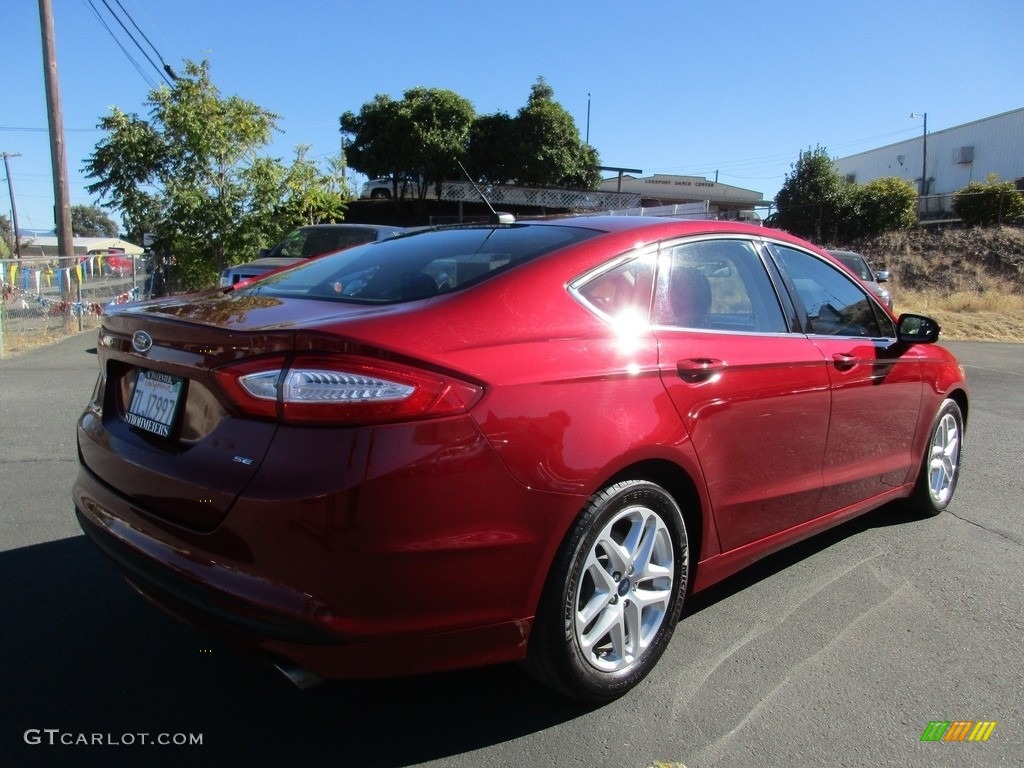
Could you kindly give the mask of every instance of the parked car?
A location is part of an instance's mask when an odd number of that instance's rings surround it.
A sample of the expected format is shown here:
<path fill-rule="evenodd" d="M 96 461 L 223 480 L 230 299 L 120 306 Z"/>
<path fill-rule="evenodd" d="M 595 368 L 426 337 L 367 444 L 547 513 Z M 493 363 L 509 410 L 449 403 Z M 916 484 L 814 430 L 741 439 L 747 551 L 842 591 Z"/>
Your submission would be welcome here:
<path fill-rule="evenodd" d="M 123 250 L 112 252 L 108 252 L 102 256 L 102 271 L 105 275 L 121 277 L 130 276 L 133 274 L 133 266 L 141 272 L 141 267 L 136 256 L 126 254 Z"/>
<path fill-rule="evenodd" d="M 402 227 L 362 224 L 320 224 L 301 227 L 292 231 L 272 249 L 261 249 L 258 259 L 247 263 L 226 268 L 221 272 L 220 281 L 221 288 L 233 285 L 243 280 L 249 280 L 269 272 L 316 256 L 391 237 L 404 231 Z"/>
<path fill-rule="evenodd" d="M 392 196 L 392 183 L 390 179 L 386 178 L 371 179 L 363 184 L 360 194 L 360 198 L 365 199 L 390 199 Z"/>
<path fill-rule="evenodd" d="M 391 177 L 386 178 L 370 179 L 363 184 L 360 194 L 361 199 L 387 200 L 393 197 L 393 185 Z M 418 176 L 412 177 L 401 177 L 398 186 L 400 195 L 405 198 L 412 198 L 416 196 L 417 185 L 422 184 L 422 179 Z"/>
<path fill-rule="evenodd" d="M 841 250 L 827 250 L 829 254 L 836 258 L 848 268 L 883 301 L 890 310 L 894 307 L 893 297 L 890 291 L 880 284 L 889 281 L 891 277 L 890 271 L 886 270 L 875 272 L 860 253 Z"/>
<path fill-rule="evenodd" d="M 594 702 L 613 700 L 640 682 L 663 654 L 686 599 L 768 554 L 899 498 L 924 516 L 947 508 L 957 485 L 969 395 L 962 368 L 937 341 L 938 324 L 920 314 L 897 317 L 824 252 L 787 234 L 741 223 L 632 217 L 595 217 L 429 230 L 324 256 L 239 288 L 116 307 L 101 318 L 96 389 L 77 425 L 80 469 L 72 493 L 80 525 L 139 591 L 177 616 L 260 649 L 294 681 L 430 672 L 513 661 L 559 692 Z"/>

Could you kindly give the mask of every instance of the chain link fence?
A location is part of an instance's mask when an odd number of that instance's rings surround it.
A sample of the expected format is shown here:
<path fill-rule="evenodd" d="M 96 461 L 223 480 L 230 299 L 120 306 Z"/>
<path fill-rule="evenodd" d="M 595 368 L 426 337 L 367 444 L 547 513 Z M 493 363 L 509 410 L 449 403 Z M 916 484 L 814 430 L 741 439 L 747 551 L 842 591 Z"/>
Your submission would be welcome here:
<path fill-rule="evenodd" d="M 106 306 L 142 299 L 152 295 L 155 274 L 147 258 L 127 255 L 105 255 L 94 256 L 0 259 L 0 359 L 54 341 L 71 334 L 98 327 L 101 314 Z"/>

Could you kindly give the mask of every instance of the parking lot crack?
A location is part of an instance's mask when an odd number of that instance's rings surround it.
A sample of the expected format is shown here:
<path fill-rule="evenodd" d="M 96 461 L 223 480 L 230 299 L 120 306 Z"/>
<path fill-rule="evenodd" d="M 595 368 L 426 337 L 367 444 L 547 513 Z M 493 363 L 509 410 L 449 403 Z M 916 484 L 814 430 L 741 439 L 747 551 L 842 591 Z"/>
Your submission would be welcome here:
<path fill-rule="evenodd" d="M 948 510 L 946 510 L 952 517 L 1005 539 L 1019 546 L 1024 546 L 1024 537 L 1011 531 L 1001 528 L 981 523 L 962 516 Z"/>

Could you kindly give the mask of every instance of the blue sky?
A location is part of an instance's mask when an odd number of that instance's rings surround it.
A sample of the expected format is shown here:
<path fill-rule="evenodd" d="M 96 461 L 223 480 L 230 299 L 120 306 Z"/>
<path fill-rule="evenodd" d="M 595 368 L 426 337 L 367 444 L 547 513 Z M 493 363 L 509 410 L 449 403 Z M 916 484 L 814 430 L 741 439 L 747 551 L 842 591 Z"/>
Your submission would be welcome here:
<path fill-rule="evenodd" d="M 384 92 L 398 99 L 406 88 L 421 86 L 451 89 L 471 101 L 479 115 L 521 108 L 538 76 L 543 76 L 585 135 L 590 101 L 589 137 L 605 165 L 712 178 L 774 196 L 801 150 L 820 145 L 839 157 L 920 135 L 922 121 L 909 119 L 910 112 L 927 112 L 932 132 L 1024 106 L 1019 57 L 1024 28 L 1022 0 L 891 0 L 697 3 L 684 1 L 632 3 L 520 0 L 516 3 L 301 0 L 119 0 L 166 61 L 179 70 L 184 59 L 211 61 L 213 80 L 224 96 L 238 95 L 280 115 L 282 132 L 267 153 L 290 161 L 295 144 L 311 144 L 311 157 L 322 158 L 339 151 L 338 116 Z M 72 204 L 94 204 L 81 168 L 103 134 L 94 127 L 113 105 L 144 116 L 151 87 L 96 17 L 88 0 L 52 0 Z M 0 151 L 22 154 L 9 160 L 21 228 L 52 227 L 53 196 L 37 0 L 5 0 L 1 54 Z M 152 82 L 159 77 L 98 0 L 90 0 Z M 0 187 L 0 212 L 11 217 L 6 185 Z"/>

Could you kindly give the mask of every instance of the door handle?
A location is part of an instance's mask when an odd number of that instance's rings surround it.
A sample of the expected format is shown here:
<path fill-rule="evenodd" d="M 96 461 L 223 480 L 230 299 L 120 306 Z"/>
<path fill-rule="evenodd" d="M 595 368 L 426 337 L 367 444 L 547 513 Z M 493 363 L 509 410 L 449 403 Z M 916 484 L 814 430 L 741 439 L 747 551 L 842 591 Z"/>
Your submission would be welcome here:
<path fill-rule="evenodd" d="M 718 359 L 702 358 L 692 358 L 678 361 L 676 365 L 679 377 L 689 383 L 699 383 L 717 379 L 726 367 L 724 362 Z"/>
<path fill-rule="evenodd" d="M 855 367 L 858 363 L 858 359 L 855 355 L 848 353 L 835 353 L 832 357 L 835 367 L 841 370 L 847 370 Z"/>

